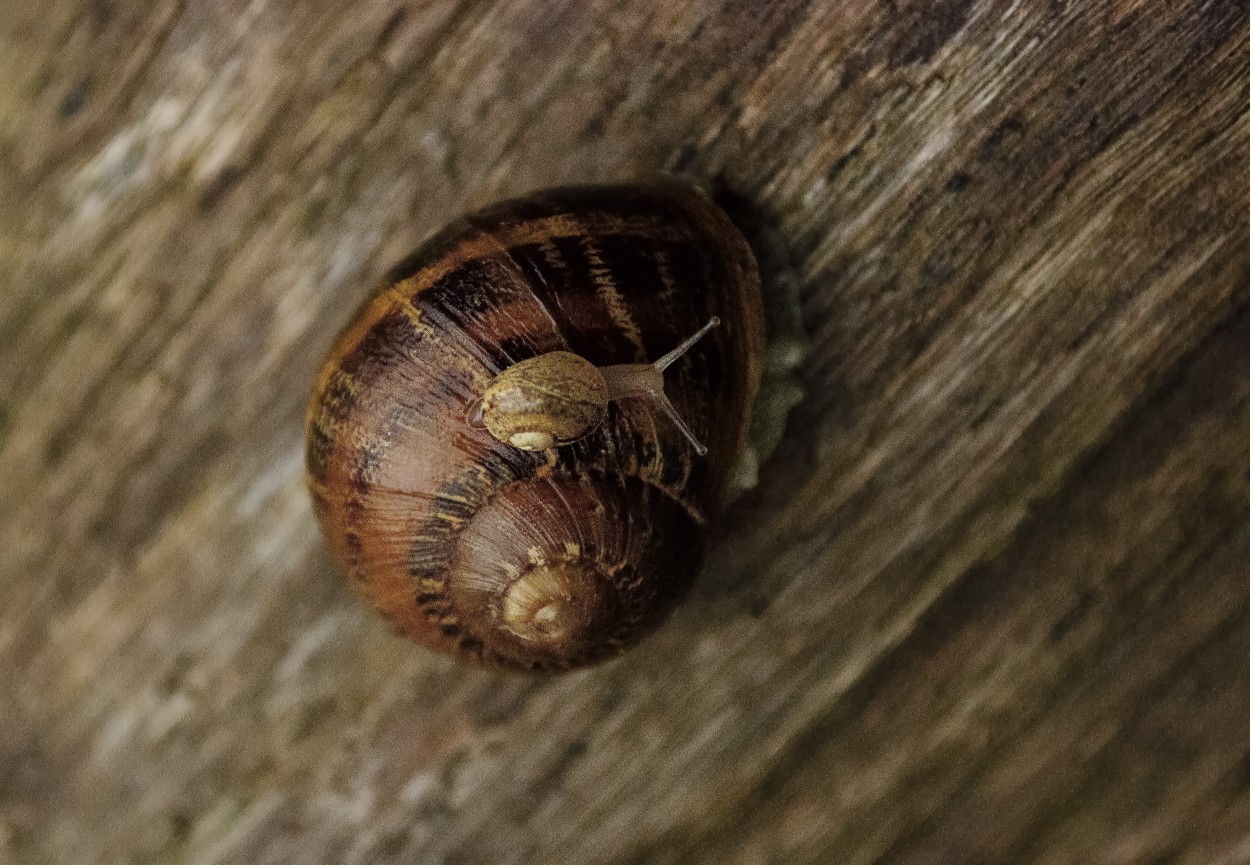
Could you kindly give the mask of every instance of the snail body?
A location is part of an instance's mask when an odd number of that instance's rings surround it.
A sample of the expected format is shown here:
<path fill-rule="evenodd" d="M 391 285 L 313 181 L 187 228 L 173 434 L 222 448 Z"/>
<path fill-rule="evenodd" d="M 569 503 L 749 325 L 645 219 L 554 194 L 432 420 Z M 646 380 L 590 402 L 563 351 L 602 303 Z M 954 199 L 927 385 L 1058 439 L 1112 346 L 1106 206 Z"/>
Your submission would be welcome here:
<path fill-rule="evenodd" d="M 563 669 L 598 660 L 619 650 L 652 626 L 691 583 L 701 555 L 706 525 L 725 502 L 735 461 L 742 455 L 763 358 L 764 320 L 756 263 L 743 236 L 707 196 L 692 187 L 669 181 L 645 185 L 569 187 L 542 192 L 472 214 L 449 226 L 393 271 L 341 336 L 321 370 L 308 412 L 306 464 L 317 516 L 352 585 L 403 633 L 419 644 L 473 661 L 524 669 Z"/>

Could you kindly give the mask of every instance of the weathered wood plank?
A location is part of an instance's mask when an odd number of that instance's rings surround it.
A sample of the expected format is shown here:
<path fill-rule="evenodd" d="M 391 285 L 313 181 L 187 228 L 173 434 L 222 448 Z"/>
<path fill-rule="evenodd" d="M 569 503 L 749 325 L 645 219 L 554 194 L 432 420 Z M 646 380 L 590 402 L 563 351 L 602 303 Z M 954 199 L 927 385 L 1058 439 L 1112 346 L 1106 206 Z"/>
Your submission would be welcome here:
<path fill-rule="evenodd" d="M 1250 483 L 1250 13 L 1240 1 L 626 3 L 178 2 L 60 2 L 0 10 L 0 473 L 0 862 L 689 861 L 1240 861 L 1250 856 L 1247 623 Z M 794 247 L 814 349 L 804 373 L 810 394 L 762 488 L 731 516 L 696 593 L 663 630 L 621 661 L 562 679 L 531 681 L 456 667 L 397 642 L 348 595 L 313 528 L 300 476 L 301 411 L 321 354 L 380 272 L 451 215 L 501 196 L 573 180 L 616 179 L 660 166 L 719 180 L 769 212 Z"/>
<path fill-rule="evenodd" d="M 777 826 L 807 824 L 796 839 L 809 849 L 784 850 L 780 861 L 819 859 L 821 850 L 845 850 L 839 861 L 1020 861 L 1024 859 L 1087 861 L 1110 849 L 1174 850 L 1197 819 L 1190 800 L 1204 794 L 1209 815 L 1245 802 L 1236 780 L 1250 751 L 1250 729 L 1238 722 L 1250 697 L 1250 676 L 1242 675 L 1250 608 L 1247 574 L 1250 444 L 1250 317 L 1243 315 L 1183 362 L 1159 394 L 1131 412 L 1119 434 L 1089 459 L 994 560 L 975 567 L 916 624 L 905 647 L 873 668 L 775 761 L 771 774 L 708 834 L 718 859 L 748 862 L 777 841 Z M 1072 826 L 1100 818 L 1110 825 Z"/>

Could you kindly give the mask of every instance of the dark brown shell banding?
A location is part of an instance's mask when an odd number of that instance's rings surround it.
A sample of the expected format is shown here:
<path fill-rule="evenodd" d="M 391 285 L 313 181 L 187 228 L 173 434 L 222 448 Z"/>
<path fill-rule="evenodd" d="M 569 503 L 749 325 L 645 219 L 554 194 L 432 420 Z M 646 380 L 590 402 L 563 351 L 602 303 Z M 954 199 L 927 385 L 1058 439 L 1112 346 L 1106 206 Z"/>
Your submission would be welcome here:
<path fill-rule="evenodd" d="M 472 660 L 525 669 L 562 669 L 599 659 L 628 644 L 658 619 L 687 588 L 699 563 L 705 523 L 715 515 L 744 442 L 749 410 L 760 376 L 764 325 L 754 258 L 738 230 L 702 192 L 675 182 L 644 185 L 574 187 L 543 192 L 470 215 L 449 226 L 396 269 L 343 334 L 321 371 L 310 405 L 307 427 L 307 471 L 318 517 L 351 582 L 400 632 L 420 644 Z M 501 369 L 549 351 L 571 351 L 599 366 L 654 362 L 713 317 L 724 322 L 664 373 L 668 398 L 709 451 L 705 458 L 645 399 L 610 403 L 605 423 L 583 439 L 548 451 L 527 452 L 500 442 L 473 420 L 485 390 Z"/>

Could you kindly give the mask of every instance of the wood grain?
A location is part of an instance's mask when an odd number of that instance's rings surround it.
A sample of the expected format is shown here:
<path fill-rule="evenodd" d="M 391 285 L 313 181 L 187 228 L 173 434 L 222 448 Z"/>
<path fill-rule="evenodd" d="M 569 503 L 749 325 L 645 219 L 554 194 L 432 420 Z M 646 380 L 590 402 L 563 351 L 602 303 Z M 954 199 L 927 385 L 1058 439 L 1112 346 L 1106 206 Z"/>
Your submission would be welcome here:
<path fill-rule="evenodd" d="M 869 0 L 865 2 L 412 2 L 54 0 L 0 9 L 0 719 L 0 863 L 442 862 L 1236 863 L 1250 861 L 1250 7 L 1238 0 Z M 761 487 L 728 518 L 693 596 L 656 635 L 615 663 L 566 677 L 534 680 L 461 668 L 400 642 L 350 596 L 315 529 L 301 477 L 301 418 L 317 367 L 338 331 L 385 270 L 450 218 L 495 199 L 554 184 L 620 179 L 665 167 L 719 183 L 760 207 L 792 247 L 814 350 L 803 371 L 808 395 Z"/>

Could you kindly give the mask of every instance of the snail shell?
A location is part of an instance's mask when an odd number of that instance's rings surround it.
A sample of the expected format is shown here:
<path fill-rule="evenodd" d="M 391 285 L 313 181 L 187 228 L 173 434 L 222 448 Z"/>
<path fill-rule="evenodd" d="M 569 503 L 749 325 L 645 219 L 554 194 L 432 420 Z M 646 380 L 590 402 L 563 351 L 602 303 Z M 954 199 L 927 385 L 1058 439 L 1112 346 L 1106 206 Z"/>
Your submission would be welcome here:
<path fill-rule="evenodd" d="M 705 194 L 674 180 L 647 184 L 553 189 L 483 210 L 453 223 L 395 269 L 338 340 L 319 375 L 308 412 L 306 460 L 309 484 L 322 528 L 354 587 L 405 635 L 420 644 L 473 661 L 526 669 L 563 669 L 604 658 L 644 633 L 687 590 L 700 560 L 706 525 L 722 505 L 735 461 L 744 449 L 750 408 L 760 380 L 764 322 L 756 264 L 744 237 Z M 525 364 L 571 377 L 576 386 L 547 387 L 547 371 L 536 378 L 551 402 L 509 402 L 498 393 L 528 381 Z M 581 388 L 586 367 L 607 373 L 609 397 Z M 516 404 L 533 409 L 521 420 L 500 408 Z M 614 384 L 614 370 L 624 370 L 627 385 Z M 631 385 L 638 376 L 662 390 Z"/>

